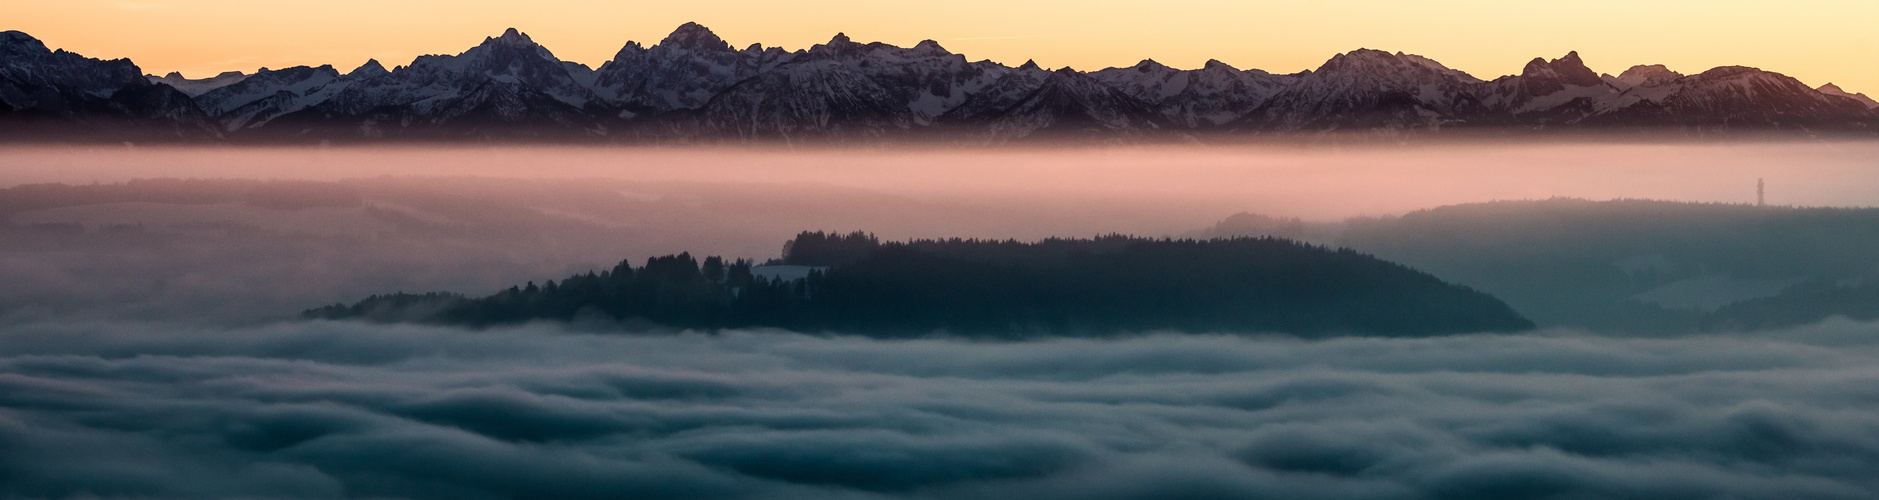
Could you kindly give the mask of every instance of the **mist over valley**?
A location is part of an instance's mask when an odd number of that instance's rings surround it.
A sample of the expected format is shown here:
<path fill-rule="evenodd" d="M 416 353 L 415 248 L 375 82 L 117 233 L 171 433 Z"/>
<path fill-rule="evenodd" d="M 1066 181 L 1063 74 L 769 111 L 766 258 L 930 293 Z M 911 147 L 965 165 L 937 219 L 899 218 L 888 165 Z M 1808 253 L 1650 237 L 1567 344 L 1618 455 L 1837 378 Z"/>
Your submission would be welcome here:
<path fill-rule="evenodd" d="M 1879 148 L 1869 142 L 1364 142 L 1232 146 L 937 149 L 606 148 L 492 147 L 453 148 L 9 147 L 0 156 L 0 282 L 0 496 L 190 498 L 1015 498 L 1684 498 L 1868 498 L 1879 488 L 1865 473 L 1879 454 L 1870 276 L 1879 214 L 1870 208 Z M 795 331 L 758 325 L 690 323 L 575 311 L 484 323 L 304 320 L 302 311 L 397 293 L 445 292 L 476 299 L 628 267 L 638 276 L 657 259 L 686 252 L 700 277 L 710 256 L 841 272 L 840 262 L 791 261 L 783 246 L 807 231 L 859 231 L 889 242 L 959 238 L 1028 243 L 1126 234 L 1148 241 L 1258 241 L 1301 255 L 1354 255 L 1502 305 L 1531 327 L 1413 333 L 1171 322 L 1089 336 L 1069 329 L 974 337 L 965 328 L 895 331 L 829 323 Z M 1765 180 L 1767 206 L 1755 206 L 1755 180 Z M 911 267 L 922 281 L 947 268 Z M 1272 257 L 1237 249 L 1248 264 Z"/>
<path fill-rule="evenodd" d="M 897 500 L 1864 500 L 1879 498 L 1879 104 L 1878 2 L 1494 2 L 1447 0 L 1059 2 L 815 0 L 811 2 L 7 0 L 0 16 L 0 500 L 398 499 Z"/>

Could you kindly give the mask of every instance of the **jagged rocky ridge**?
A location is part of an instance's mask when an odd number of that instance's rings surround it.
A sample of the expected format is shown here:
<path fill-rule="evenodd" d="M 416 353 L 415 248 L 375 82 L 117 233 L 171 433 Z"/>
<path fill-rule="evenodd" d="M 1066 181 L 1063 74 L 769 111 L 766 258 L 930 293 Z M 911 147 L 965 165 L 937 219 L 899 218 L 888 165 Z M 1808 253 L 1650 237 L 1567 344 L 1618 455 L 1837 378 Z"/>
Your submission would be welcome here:
<path fill-rule="evenodd" d="M 1879 102 L 1830 84 L 1815 89 L 1781 74 L 1745 67 L 1724 67 L 1686 76 L 1660 66 L 1636 66 L 1617 76 L 1596 74 L 1574 52 L 1553 60 L 1535 58 L 1519 74 L 1486 81 L 1420 56 L 1364 49 L 1337 55 L 1317 69 L 1283 76 L 1209 61 L 1200 69 L 1178 70 L 1153 61 L 1090 72 L 969 60 L 928 40 L 908 48 L 879 43 L 858 43 L 839 33 L 830 42 L 795 51 L 757 45 L 736 49 L 702 26 L 688 23 L 653 46 L 630 42 L 598 69 L 565 61 L 513 28 L 457 55 L 428 55 L 389 70 L 375 60 L 345 73 L 328 65 L 225 74 L 202 80 L 149 76 L 128 60 L 100 60 L 50 48 L 22 32 L 0 32 L 0 130 L 7 139 L 185 140 L 230 141 L 540 140 L 609 142 L 932 139 L 989 142 L 1036 139 L 1189 139 L 1252 134 L 1374 130 L 1431 131 L 1466 129 L 1529 131 L 1641 128 L 1710 132 L 1779 130 L 1807 133 L 1879 134 Z"/>

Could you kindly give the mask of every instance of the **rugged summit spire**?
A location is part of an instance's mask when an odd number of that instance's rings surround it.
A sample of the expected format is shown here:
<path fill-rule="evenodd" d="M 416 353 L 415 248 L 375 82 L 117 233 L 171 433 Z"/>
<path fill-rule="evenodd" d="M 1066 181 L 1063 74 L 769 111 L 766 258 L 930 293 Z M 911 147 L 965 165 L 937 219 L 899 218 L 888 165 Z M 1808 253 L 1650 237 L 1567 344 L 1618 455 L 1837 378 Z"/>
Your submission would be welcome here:
<path fill-rule="evenodd" d="M 706 27 L 694 22 L 687 22 L 676 29 L 661 41 L 658 45 L 698 49 L 714 49 L 731 50 L 731 46 Z"/>
<path fill-rule="evenodd" d="M 1471 118 L 1477 122 L 1486 124 L 1531 123 L 1550 125 L 1571 123 L 1592 114 L 1595 102 L 1615 96 L 1620 88 L 1610 84 L 1584 64 L 1577 52 L 1573 51 L 1558 59 L 1535 58 L 1527 64 L 1520 75 L 1503 77 L 1488 83 L 1477 94 L 1482 104 L 1479 115 Z"/>
<path fill-rule="evenodd" d="M 0 33 L 0 50 L 11 52 L 15 50 L 26 52 L 51 52 L 39 39 L 20 31 L 9 30 Z"/>
<path fill-rule="evenodd" d="M 1546 79 L 1564 86 L 1596 86 L 1604 83 L 1597 74 L 1585 65 L 1575 50 L 1561 58 L 1547 61 L 1542 58 L 1534 58 L 1523 70 L 1522 77 L 1537 79 Z"/>
<path fill-rule="evenodd" d="M 848 57 L 865 50 L 868 46 L 853 41 L 843 33 L 837 33 L 826 43 L 810 47 L 808 53 L 813 56 L 834 57 Z"/>
<path fill-rule="evenodd" d="M 636 42 L 628 42 L 614 58 L 596 70 L 592 86 L 595 93 L 614 102 L 621 109 L 617 115 L 632 117 L 698 108 L 711 98 L 737 82 L 752 76 L 769 60 L 775 59 L 780 55 L 767 52 L 754 44 L 749 51 L 739 52 L 703 25 L 688 22 L 680 26 L 656 45 L 645 47 Z"/>
<path fill-rule="evenodd" d="M 359 79 L 370 78 L 388 74 L 389 72 L 381 63 L 374 58 L 369 60 L 345 75 L 352 79 Z"/>

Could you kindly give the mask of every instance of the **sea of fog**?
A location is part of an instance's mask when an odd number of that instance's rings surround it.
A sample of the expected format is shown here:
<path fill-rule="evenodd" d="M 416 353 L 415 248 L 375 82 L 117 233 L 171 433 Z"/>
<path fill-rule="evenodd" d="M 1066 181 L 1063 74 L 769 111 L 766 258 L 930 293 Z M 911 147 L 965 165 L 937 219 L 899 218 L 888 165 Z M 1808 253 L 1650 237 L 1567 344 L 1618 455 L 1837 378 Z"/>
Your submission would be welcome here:
<path fill-rule="evenodd" d="M 766 259 L 799 230 L 869 230 L 886 237 L 1187 236 L 1241 210 L 1326 222 L 1461 203 L 1560 196 L 1750 203 L 1762 178 L 1770 205 L 1879 206 L 1879 142 L 1292 144 L 1051 149 L 465 148 L 9 147 L 0 150 L 0 188 L 33 183 L 104 184 L 158 177 L 333 181 L 365 194 L 358 205 L 285 210 L 250 204 L 105 203 L 10 213 L 0 257 L 0 498 L 1172 498 L 1553 499 L 1879 498 L 1879 324 L 1836 320 L 1786 330 L 1656 337 L 1555 329 L 1512 335 L 1304 340 L 1263 332 L 1154 332 L 1108 339 L 977 342 L 943 338 L 895 341 L 774 331 L 632 332 L 541 324 L 484 330 L 290 320 L 300 310 L 382 292 L 446 290 L 475 294 L 678 251 Z"/>
<path fill-rule="evenodd" d="M 634 335 L 577 332 L 545 324 L 485 331 L 318 322 L 229 329 L 110 323 L 39 324 L 0 330 L 0 496 L 12 498 L 816 498 L 1105 499 L 1110 498 L 1539 499 L 1873 498 L 1879 490 L 1879 325 L 1832 321 L 1805 328 L 1752 335 L 1651 339 L 1601 337 L 1566 331 L 1415 339 L 1353 338 L 1307 342 L 1280 336 L 1155 334 L 1119 339 L 984 343 L 938 339 L 897 341 L 765 331 Z"/>

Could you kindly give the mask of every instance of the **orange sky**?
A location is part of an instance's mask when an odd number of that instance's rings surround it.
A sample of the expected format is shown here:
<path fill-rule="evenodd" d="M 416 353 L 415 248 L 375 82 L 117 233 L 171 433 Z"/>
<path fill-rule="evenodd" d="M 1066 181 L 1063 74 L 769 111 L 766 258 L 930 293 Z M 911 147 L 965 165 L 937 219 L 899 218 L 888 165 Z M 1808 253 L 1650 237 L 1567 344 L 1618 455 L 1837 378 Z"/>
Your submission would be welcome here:
<path fill-rule="evenodd" d="M 1576 49 L 1596 71 L 1617 73 L 1630 65 L 1660 63 L 1687 74 L 1734 63 L 1785 73 L 1815 86 L 1832 81 L 1852 91 L 1879 95 L 1879 0 L 1817 0 L 1804 3 L 1740 0 L 1586 0 L 1547 2 L 1468 0 L 1409 1 L 1055 0 L 954 0 L 946 2 L 899 0 L 703 0 L 690 2 L 429 0 L 9 0 L 0 28 L 25 31 L 55 46 L 95 57 L 130 57 L 151 74 L 178 71 L 195 78 L 223 71 L 331 63 L 345 71 L 372 57 L 394 66 L 426 53 L 457 53 L 510 26 L 524 31 L 562 58 L 598 66 L 630 39 L 652 44 L 683 22 L 699 21 L 738 47 L 752 43 L 796 49 L 823 42 L 839 30 L 859 41 L 880 41 L 906 46 L 931 38 L 957 53 L 1016 65 L 1031 57 L 1046 66 L 1098 69 L 1152 58 L 1175 67 L 1194 68 L 1213 57 L 1239 67 L 1286 73 L 1316 67 L 1331 55 L 1362 47 L 1423 54 L 1484 79 L 1514 73 L 1533 56 L 1557 57 Z"/>

